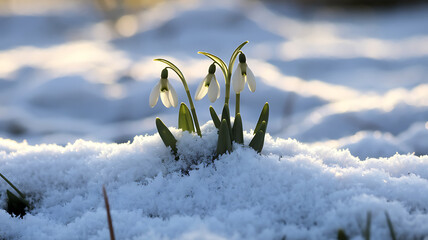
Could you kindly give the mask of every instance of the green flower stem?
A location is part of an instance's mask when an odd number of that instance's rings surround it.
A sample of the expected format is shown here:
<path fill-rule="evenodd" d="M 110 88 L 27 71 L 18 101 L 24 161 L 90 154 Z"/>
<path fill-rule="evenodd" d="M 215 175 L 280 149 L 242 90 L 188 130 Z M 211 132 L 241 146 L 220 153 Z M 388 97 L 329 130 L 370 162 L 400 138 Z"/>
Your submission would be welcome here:
<path fill-rule="evenodd" d="M 160 61 L 170 66 L 166 68 L 168 68 L 172 69 L 179 77 L 182 82 L 186 92 L 189 102 L 193 118 L 197 132 L 197 133 L 200 137 L 202 136 L 196 112 L 192 99 L 188 86 L 183 74 L 182 73 L 175 65 L 167 60 L 163 59 L 154 59 L 154 61 Z"/>
<path fill-rule="evenodd" d="M 199 136 L 202 136 L 198 120 L 196 112 L 188 86 L 186 81 L 184 77 L 180 77 L 177 72 L 177 74 L 181 80 L 185 89 L 189 102 L 192 114 L 195 124 L 196 129 Z M 175 71 L 172 67 L 171 69 Z"/>
<path fill-rule="evenodd" d="M 25 195 L 16 188 L 5 176 L 0 173 L 0 177 L 1 177 L 15 190 L 20 196 L 20 197 L 24 199 L 25 197 Z"/>
<path fill-rule="evenodd" d="M 235 118 L 240 112 L 240 93 L 237 93 L 236 96 L 235 112 Z"/>
<path fill-rule="evenodd" d="M 225 84 L 226 82 L 225 86 L 226 90 L 224 91 L 226 91 L 225 96 L 225 103 L 228 104 L 229 104 L 230 94 L 230 85 L 232 73 L 232 70 L 230 69 L 230 65 L 229 63 L 229 68 L 227 70 L 227 75 L 225 77 Z M 232 65 L 233 67 L 233 62 Z"/>
<path fill-rule="evenodd" d="M 229 104 L 230 94 L 230 85 L 231 77 L 231 73 L 228 72 L 228 73 L 225 77 L 226 80 L 225 81 L 226 85 L 225 83 L 226 90 L 225 95 L 225 103 L 228 104 Z"/>
<path fill-rule="evenodd" d="M 191 103 L 191 111 L 194 118 L 195 124 L 195 126 L 197 130 L 197 133 L 201 138 L 202 136 L 200 128 L 197 117 L 195 109 L 193 105 L 193 103 Z"/>

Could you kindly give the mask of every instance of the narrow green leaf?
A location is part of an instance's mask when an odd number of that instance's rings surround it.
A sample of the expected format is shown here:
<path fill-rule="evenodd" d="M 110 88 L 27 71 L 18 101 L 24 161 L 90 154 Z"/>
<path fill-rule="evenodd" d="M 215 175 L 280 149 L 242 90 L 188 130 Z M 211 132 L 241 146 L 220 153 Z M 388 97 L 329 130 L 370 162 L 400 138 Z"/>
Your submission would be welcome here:
<path fill-rule="evenodd" d="M 19 194 L 21 198 L 25 198 L 25 195 L 20 191 L 19 190 L 19 189 L 12 184 L 5 176 L 0 173 L 0 177 L 4 179 L 15 191 Z"/>
<path fill-rule="evenodd" d="M 339 229 L 338 232 L 337 236 L 337 240 L 348 240 L 349 238 L 346 234 L 344 230 L 343 229 Z"/>
<path fill-rule="evenodd" d="M 154 59 L 154 61 L 157 61 L 162 62 L 166 64 L 173 70 L 174 70 L 181 79 L 184 79 L 184 75 L 182 73 L 179 69 L 179 68 L 174 65 L 174 64 L 167 60 L 163 59 Z"/>
<path fill-rule="evenodd" d="M 229 75 L 228 74 L 227 66 L 224 62 L 223 60 L 222 60 L 218 57 L 212 54 L 205 52 L 199 51 L 198 54 L 201 54 L 206 56 L 213 60 L 213 61 L 219 65 L 221 70 L 222 70 L 225 77 Z"/>
<path fill-rule="evenodd" d="M 13 216 L 18 216 L 22 218 L 25 214 L 26 216 L 26 209 L 29 209 L 30 207 L 29 203 L 23 198 L 17 196 L 8 190 L 6 191 L 7 197 L 7 207 L 6 211 Z"/>
<path fill-rule="evenodd" d="M 221 123 L 219 133 L 217 147 L 217 156 L 223 154 L 227 152 L 231 152 L 232 150 L 232 148 L 230 136 L 229 129 L 227 125 L 227 122 L 224 118 Z"/>
<path fill-rule="evenodd" d="M 217 129 L 219 129 L 221 124 L 220 120 L 217 114 L 212 106 L 210 106 L 209 110 L 214 124 Z"/>
<path fill-rule="evenodd" d="M 242 144 L 244 143 L 243 138 L 243 130 L 242 119 L 240 113 L 238 113 L 235 118 L 232 130 L 233 134 L 233 140 L 237 143 Z"/>
<path fill-rule="evenodd" d="M 267 122 L 263 121 L 260 128 L 261 128 L 255 135 L 251 141 L 249 145 L 252 148 L 259 153 L 262 151 L 264 143 L 265 133 L 262 129 L 265 129 L 266 129 L 266 123 Z"/>
<path fill-rule="evenodd" d="M 189 131 L 190 133 L 195 132 L 195 130 L 192 118 L 190 111 L 186 105 L 185 103 L 181 103 L 179 111 L 178 127 L 184 131 Z"/>
<path fill-rule="evenodd" d="M 227 125 L 229 133 L 230 133 L 230 139 L 233 139 L 232 133 L 232 129 L 230 119 L 230 113 L 229 108 L 227 103 L 225 103 L 224 106 L 222 113 L 222 120 L 226 120 Z"/>
<path fill-rule="evenodd" d="M 229 63 L 229 71 L 231 72 L 233 70 L 233 66 L 236 59 L 239 53 L 243 46 L 247 44 L 250 41 L 245 41 L 236 48 L 231 57 Z"/>
<path fill-rule="evenodd" d="M 249 145 L 252 148 L 259 153 L 260 153 L 263 147 L 264 141 L 264 132 L 260 130 L 261 131 L 257 132 L 251 141 Z"/>
<path fill-rule="evenodd" d="M 156 126 L 160 136 L 166 147 L 171 147 L 171 148 L 174 154 L 175 156 L 177 152 L 177 150 L 176 145 L 177 141 L 173 135 L 162 121 L 158 118 L 156 118 Z"/>
<path fill-rule="evenodd" d="M 386 212 L 385 213 L 386 218 L 387 222 L 387 223 L 390 233 L 390 235 L 392 240 L 396 240 L 397 239 L 396 236 L 392 222 L 388 213 Z"/>
<path fill-rule="evenodd" d="M 266 102 L 262 110 L 257 123 L 256 127 L 254 131 L 254 135 L 255 134 L 260 130 L 262 122 L 265 121 L 267 126 L 269 115 L 269 104 Z M 266 132 L 266 130 L 263 131 Z"/>

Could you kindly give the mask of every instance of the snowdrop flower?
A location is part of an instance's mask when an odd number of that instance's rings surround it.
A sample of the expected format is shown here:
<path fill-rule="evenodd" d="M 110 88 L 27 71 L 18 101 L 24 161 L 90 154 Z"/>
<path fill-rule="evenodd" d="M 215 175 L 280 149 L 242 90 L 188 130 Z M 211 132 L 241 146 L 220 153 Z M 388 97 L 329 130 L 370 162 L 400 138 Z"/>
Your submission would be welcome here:
<path fill-rule="evenodd" d="M 214 72 L 215 74 L 216 67 L 214 63 L 209 67 L 208 73 L 204 80 L 200 83 L 196 91 L 195 96 L 195 100 L 201 100 L 208 92 L 208 96 L 211 102 L 214 102 L 219 98 L 220 94 L 220 86 L 216 78 Z"/>
<path fill-rule="evenodd" d="M 234 90 L 238 95 L 244 88 L 246 81 L 248 84 L 248 86 L 251 92 L 254 92 L 256 89 L 256 83 L 254 75 L 246 63 L 246 58 L 245 56 L 242 52 L 239 56 L 239 63 L 232 77 L 232 82 Z"/>
<path fill-rule="evenodd" d="M 168 72 L 167 68 L 164 68 L 161 73 L 161 77 L 159 83 L 155 86 L 151 92 L 149 99 L 149 103 L 152 108 L 156 105 L 160 95 L 162 103 L 168 108 L 171 106 L 176 107 L 178 102 L 178 100 L 176 92 L 168 80 Z"/>

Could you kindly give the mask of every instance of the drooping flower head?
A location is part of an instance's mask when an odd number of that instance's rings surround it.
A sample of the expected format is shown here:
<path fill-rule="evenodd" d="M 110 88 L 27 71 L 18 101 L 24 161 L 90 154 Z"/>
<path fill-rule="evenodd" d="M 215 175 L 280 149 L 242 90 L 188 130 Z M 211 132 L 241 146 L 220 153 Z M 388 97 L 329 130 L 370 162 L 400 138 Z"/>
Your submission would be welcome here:
<path fill-rule="evenodd" d="M 246 62 L 246 58 L 244 54 L 240 52 L 239 59 L 239 63 L 232 77 L 232 82 L 234 90 L 237 94 L 241 92 L 244 88 L 246 82 L 248 85 L 248 87 L 251 92 L 254 92 L 256 89 L 256 83 L 254 75 L 251 70 L 248 66 Z"/>
<path fill-rule="evenodd" d="M 159 81 L 152 90 L 149 99 L 149 103 L 152 108 L 157 104 L 160 95 L 162 103 L 168 108 L 171 106 L 176 107 L 178 103 L 178 100 L 176 92 L 168 80 L 168 72 L 167 68 L 164 68 L 161 73 L 161 77 Z"/>
<path fill-rule="evenodd" d="M 220 96 L 220 86 L 215 76 L 216 67 L 214 63 L 212 64 L 211 64 L 209 68 L 208 73 L 204 79 L 199 85 L 196 91 L 195 96 L 195 100 L 201 100 L 208 92 L 208 96 L 211 102 L 215 102 Z"/>

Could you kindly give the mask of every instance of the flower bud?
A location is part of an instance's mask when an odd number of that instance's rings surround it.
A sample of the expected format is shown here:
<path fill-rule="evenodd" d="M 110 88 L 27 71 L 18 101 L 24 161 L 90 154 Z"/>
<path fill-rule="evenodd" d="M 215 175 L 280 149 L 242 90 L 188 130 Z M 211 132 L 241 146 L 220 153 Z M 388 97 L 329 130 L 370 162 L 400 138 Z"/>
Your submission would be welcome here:
<path fill-rule="evenodd" d="M 242 53 L 240 53 L 239 58 L 239 62 L 242 63 L 246 63 L 246 56 Z"/>
<path fill-rule="evenodd" d="M 161 78 L 163 79 L 167 79 L 168 77 L 168 72 L 167 68 L 164 68 L 161 73 Z"/>
<path fill-rule="evenodd" d="M 214 74 L 216 70 L 216 68 L 215 63 L 212 63 L 209 68 L 208 73 L 210 74 Z"/>

